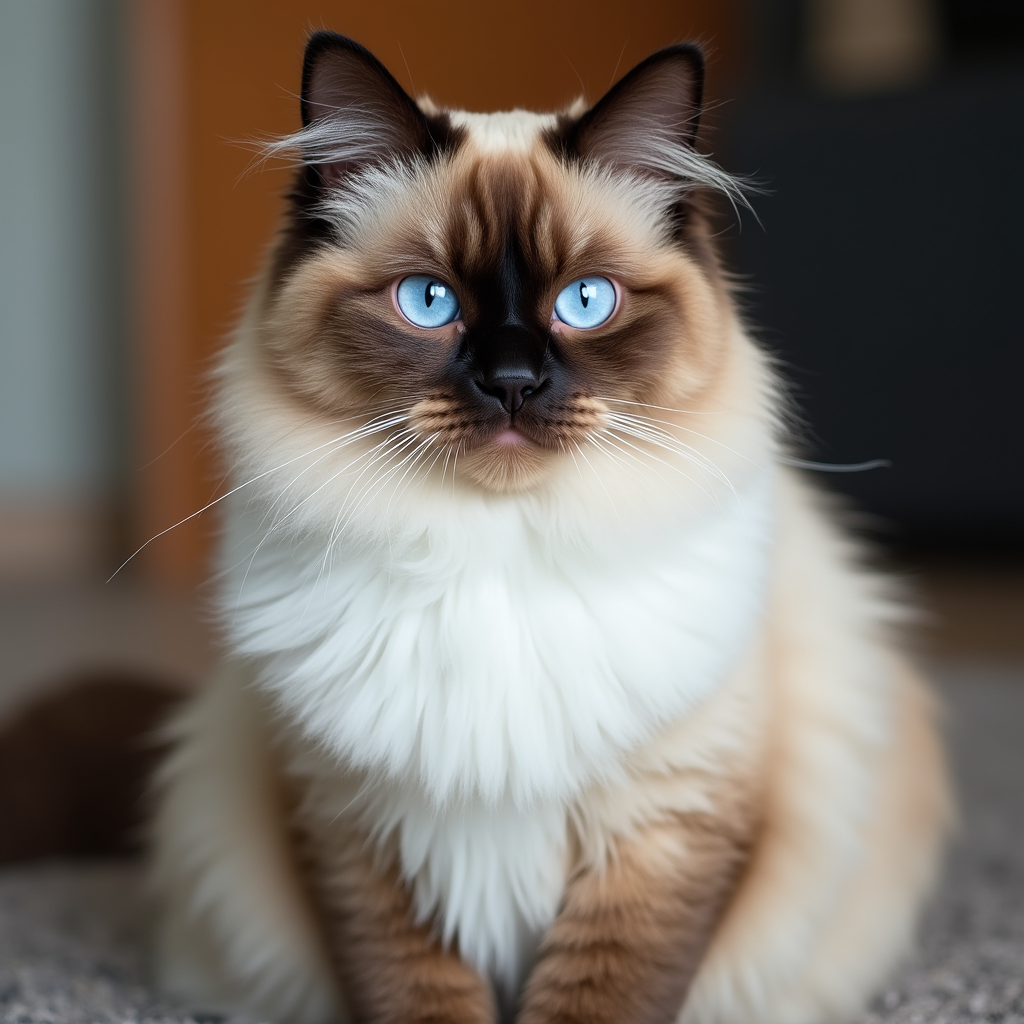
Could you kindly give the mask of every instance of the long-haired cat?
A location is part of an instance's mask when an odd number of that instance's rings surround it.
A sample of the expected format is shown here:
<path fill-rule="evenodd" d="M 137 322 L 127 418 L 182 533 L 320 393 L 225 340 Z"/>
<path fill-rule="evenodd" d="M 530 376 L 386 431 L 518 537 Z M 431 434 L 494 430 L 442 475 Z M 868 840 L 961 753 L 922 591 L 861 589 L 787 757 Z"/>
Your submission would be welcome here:
<path fill-rule="evenodd" d="M 736 193 L 734 181 L 694 149 L 704 72 L 699 48 L 674 45 L 641 63 L 596 104 L 557 114 L 469 114 L 411 100 L 372 54 L 339 35 L 316 33 L 306 47 L 300 133 L 284 142 L 302 155 L 285 222 L 250 308 L 220 364 L 216 417 L 234 480 L 222 549 L 220 598 L 229 656 L 221 672 L 173 725 L 177 746 L 161 777 L 153 876 L 163 902 L 159 958 L 165 987 L 194 1003 L 287 1022 L 423 1022 L 813 1024 L 853 1014 L 908 946 L 917 910 L 933 879 L 949 807 L 929 697 L 889 637 L 890 606 L 800 477 L 780 464 L 780 392 L 770 364 L 741 324 L 709 227 L 709 196 Z"/>

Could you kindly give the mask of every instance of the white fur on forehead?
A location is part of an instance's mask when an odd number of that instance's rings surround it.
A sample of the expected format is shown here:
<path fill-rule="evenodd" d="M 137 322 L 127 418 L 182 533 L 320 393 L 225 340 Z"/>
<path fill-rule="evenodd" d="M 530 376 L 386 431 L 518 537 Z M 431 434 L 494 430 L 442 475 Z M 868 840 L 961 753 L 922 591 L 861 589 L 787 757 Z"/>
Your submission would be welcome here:
<path fill-rule="evenodd" d="M 466 129 L 475 147 L 483 152 L 517 151 L 528 152 L 536 145 L 542 132 L 555 127 L 558 118 L 553 114 L 541 114 L 518 109 L 512 111 L 486 114 L 461 111 L 450 111 L 449 116 L 454 126 Z"/>

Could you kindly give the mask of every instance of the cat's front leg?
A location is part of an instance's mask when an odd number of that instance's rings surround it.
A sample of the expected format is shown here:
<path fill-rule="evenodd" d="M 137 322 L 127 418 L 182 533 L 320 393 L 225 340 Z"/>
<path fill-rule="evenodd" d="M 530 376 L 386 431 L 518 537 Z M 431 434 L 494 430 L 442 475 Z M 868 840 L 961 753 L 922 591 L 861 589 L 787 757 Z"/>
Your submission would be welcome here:
<path fill-rule="evenodd" d="M 321 921 L 331 957 L 352 1024 L 493 1024 L 498 1019 L 491 985 L 451 949 L 446 949 L 428 925 L 415 924 L 410 894 L 394 868 L 382 865 L 363 835 L 342 835 L 340 828 L 301 829 L 300 842 L 308 885 Z"/>
<path fill-rule="evenodd" d="M 733 821 L 727 823 L 706 814 L 690 814 L 647 828 L 630 840 L 620 842 L 604 864 L 580 868 L 570 880 L 559 912 L 542 943 L 539 960 L 528 980 L 517 1024 L 668 1024 L 676 1020 L 711 936 L 748 856 L 752 827 Z"/>

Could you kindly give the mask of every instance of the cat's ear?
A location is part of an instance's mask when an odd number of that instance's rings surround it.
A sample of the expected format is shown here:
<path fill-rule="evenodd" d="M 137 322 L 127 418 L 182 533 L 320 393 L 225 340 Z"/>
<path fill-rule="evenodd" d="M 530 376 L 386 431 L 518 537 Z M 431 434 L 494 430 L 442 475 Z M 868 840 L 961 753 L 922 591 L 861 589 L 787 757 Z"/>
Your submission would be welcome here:
<path fill-rule="evenodd" d="M 565 150 L 580 158 L 597 160 L 619 168 L 672 176 L 680 176 L 680 153 L 693 153 L 702 106 L 705 66 L 703 52 L 697 44 L 688 43 L 675 45 L 656 52 L 628 73 L 570 127 L 564 136 Z"/>
<path fill-rule="evenodd" d="M 305 164 L 318 167 L 326 183 L 335 183 L 368 164 L 407 159 L 430 152 L 433 142 L 427 120 L 416 104 L 377 58 L 357 42 L 335 33 L 321 31 L 312 35 L 306 46 L 302 78 L 301 111 L 303 129 L 295 138 Z"/>

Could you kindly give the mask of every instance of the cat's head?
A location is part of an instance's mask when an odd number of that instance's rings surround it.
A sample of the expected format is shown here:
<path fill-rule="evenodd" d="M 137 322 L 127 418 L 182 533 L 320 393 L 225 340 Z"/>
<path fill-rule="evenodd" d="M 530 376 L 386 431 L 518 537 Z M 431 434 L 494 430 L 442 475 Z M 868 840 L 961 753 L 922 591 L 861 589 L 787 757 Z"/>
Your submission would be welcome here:
<path fill-rule="evenodd" d="M 372 54 L 343 36 L 317 32 L 307 46 L 302 84 L 302 131 L 281 143 L 302 157 L 285 222 L 248 327 L 264 383 L 306 423 L 320 422 L 330 437 L 356 433 L 365 479 L 378 479 L 393 466 L 415 467 L 419 486 L 447 478 L 449 487 L 499 493 L 533 491 L 561 474 L 654 466 L 659 461 L 690 458 L 683 419 L 717 402 L 735 369 L 736 319 L 718 264 L 706 210 L 709 193 L 737 194 L 735 182 L 693 148 L 701 112 L 704 61 L 699 47 L 679 44 L 660 51 L 635 68 L 591 108 L 580 102 L 562 114 L 467 114 L 412 100 Z"/>

